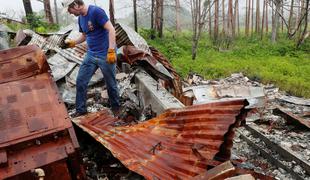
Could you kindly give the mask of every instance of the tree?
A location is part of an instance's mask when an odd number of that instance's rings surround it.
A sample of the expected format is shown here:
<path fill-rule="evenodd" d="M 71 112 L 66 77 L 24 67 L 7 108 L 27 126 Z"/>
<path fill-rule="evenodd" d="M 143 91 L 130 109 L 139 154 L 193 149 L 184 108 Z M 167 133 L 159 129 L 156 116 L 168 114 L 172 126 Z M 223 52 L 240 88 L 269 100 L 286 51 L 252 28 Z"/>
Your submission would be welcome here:
<path fill-rule="evenodd" d="M 274 21 L 272 25 L 272 31 L 271 42 L 274 43 L 276 42 L 279 30 L 279 15 L 280 11 L 281 3 L 282 0 L 274 0 L 273 2 L 276 8 L 274 12 L 274 18 L 273 16 Z"/>
<path fill-rule="evenodd" d="M 255 31 L 258 35 L 260 31 L 260 1 L 258 0 L 256 0 L 256 19 L 255 23 L 256 21 L 255 26 Z"/>
<path fill-rule="evenodd" d="M 263 11 L 262 22 L 261 35 L 261 39 L 263 39 L 264 32 L 265 18 L 267 9 L 268 11 L 266 4 L 266 0 L 264 0 L 263 5 Z"/>
<path fill-rule="evenodd" d="M 156 0 L 155 9 L 155 30 L 158 34 L 158 35 L 161 39 L 163 36 L 163 9 L 164 11 L 163 6 L 163 0 Z"/>
<path fill-rule="evenodd" d="M 152 0 L 151 3 L 151 29 L 154 30 L 154 12 L 155 4 L 155 0 Z"/>
<path fill-rule="evenodd" d="M 291 31 L 292 27 L 292 21 L 294 6 L 294 0 L 291 0 L 290 12 L 289 13 L 288 28 L 288 35 Z"/>
<path fill-rule="evenodd" d="M 219 0 L 214 0 L 214 6 L 215 4 L 214 13 L 214 40 L 217 41 L 219 32 Z"/>
<path fill-rule="evenodd" d="M 208 19 L 209 25 L 209 37 L 212 38 L 212 23 L 211 8 L 211 0 L 208 0 L 209 8 L 209 21 Z"/>
<path fill-rule="evenodd" d="M 44 6 L 45 16 L 47 20 L 49 23 L 49 24 L 53 24 L 54 23 L 52 13 L 50 4 L 50 0 L 44 0 L 43 2 Z"/>
<path fill-rule="evenodd" d="M 59 24 L 58 13 L 57 7 L 58 8 L 56 0 L 54 0 L 54 4 L 55 12 L 56 23 Z"/>
<path fill-rule="evenodd" d="M 254 0 L 252 0 L 252 4 L 251 11 L 252 11 L 251 16 L 251 34 L 253 34 L 254 30 Z"/>
<path fill-rule="evenodd" d="M 234 14 L 234 27 L 236 28 L 237 27 L 238 36 L 239 34 L 240 36 L 240 31 L 239 16 L 239 1 L 237 0 L 235 0 L 235 6 L 234 11 L 235 9 Z"/>
<path fill-rule="evenodd" d="M 304 7 L 304 13 L 305 21 L 304 19 L 305 25 L 304 23 L 304 28 L 300 37 L 297 43 L 297 48 L 299 48 L 302 43 L 303 45 L 304 40 L 309 37 L 309 32 L 307 32 L 308 26 L 308 20 L 309 8 L 309 4 L 310 0 L 306 0 L 303 7 Z"/>
<path fill-rule="evenodd" d="M 110 20 L 113 25 L 115 25 L 115 21 L 114 14 L 115 10 L 114 12 L 114 0 L 109 0 L 109 8 Z"/>
<path fill-rule="evenodd" d="M 192 27 L 193 31 L 192 42 L 192 59 L 195 60 L 197 54 L 198 42 L 201 36 L 202 31 L 205 25 L 206 20 L 208 12 L 209 11 L 211 6 L 208 3 L 208 1 L 200 0 L 191 0 L 190 3 L 191 10 L 192 16 Z"/>
<path fill-rule="evenodd" d="M 227 30 L 228 34 L 230 37 L 234 37 L 235 33 L 235 31 L 233 21 L 234 17 L 233 19 L 233 4 L 232 0 L 228 0 L 228 6 L 227 21 Z"/>
<path fill-rule="evenodd" d="M 181 30 L 180 25 L 180 1 L 179 0 L 175 0 L 175 4 L 176 14 L 176 31 L 177 35 Z"/>
<path fill-rule="evenodd" d="M 250 12 L 251 6 L 251 0 L 246 0 L 246 8 L 247 6 L 246 11 L 246 21 L 245 25 L 246 23 L 245 28 L 245 33 L 247 37 L 249 35 L 250 23 L 250 18 L 251 10 Z"/>
<path fill-rule="evenodd" d="M 269 25 L 268 20 L 268 5 L 267 1 L 269 0 L 265 0 L 265 4 L 266 8 L 265 6 L 266 10 L 265 8 L 266 14 L 266 21 L 265 19 L 266 27 L 266 34 L 267 34 L 269 30 L 268 27 L 268 23 Z"/>
<path fill-rule="evenodd" d="M 226 30 L 225 25 L 226 25 L 225 20 L 225 0 L 222 0 L 222 33 L 225 34 L 225 28 Z"/>
<path fill-rule="evenodd" d="M 23 3 L 26 16 L 27 22 L 30 23 L 32 22 L 33 11 L 32 10 L 31 1 L 29 0 L 23 0 Z"/>
<path fill-rule="evenodd" d="M 134 27 L 136 32 L 138 32 L 137 17 L 137 4 L 136 0 L 133 0 L 134 15 Z"/>

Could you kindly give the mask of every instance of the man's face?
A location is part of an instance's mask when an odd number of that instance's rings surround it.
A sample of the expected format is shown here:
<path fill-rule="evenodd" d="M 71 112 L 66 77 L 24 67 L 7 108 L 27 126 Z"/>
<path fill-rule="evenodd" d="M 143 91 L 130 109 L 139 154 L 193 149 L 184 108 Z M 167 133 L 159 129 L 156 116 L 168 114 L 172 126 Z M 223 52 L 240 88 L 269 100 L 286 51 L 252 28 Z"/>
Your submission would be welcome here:
<path fill-rule="evenodd" d="M 81 15 L 81 11 L 78 5 L 74 4 L 73 4 L 68 7 L 68 11 L 69 13 L 75 15 L 73 16 L 77 16 Z"/>

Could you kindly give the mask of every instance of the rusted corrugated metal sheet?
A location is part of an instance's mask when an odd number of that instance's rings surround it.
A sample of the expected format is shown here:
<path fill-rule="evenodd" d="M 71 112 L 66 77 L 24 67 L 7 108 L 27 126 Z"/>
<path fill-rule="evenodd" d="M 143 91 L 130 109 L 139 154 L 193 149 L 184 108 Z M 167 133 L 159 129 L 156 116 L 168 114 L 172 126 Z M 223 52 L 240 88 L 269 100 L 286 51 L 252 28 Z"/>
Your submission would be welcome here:
<path fill-rule="evenodd" d="M 155 48 L 154 47 L 150 47 L 151 52 L 153 57 L 162 64 L 163 64 L 166 69 L 172 74 L 174 78 L 173 78 L 172 82 L 174 89 L 173 95 L 183 102 L 185 105 L 184 100 L 184 99 L 182 95 L 183 91 L 182 90 L 182 86 L 181 79 L 179 75 L 173 67 L 168 59 L 161 53 Z"/>
<path fill-rule="evenodd" d="M 151 120 L 132 126 L 123 126 L 115 127 L 114 124 L 119 120 L 114 118 L 106 111 L 100 112 L 83 117 L 74 120 L 75 123 L 86 131 L 112 152 L 114 156 L 120 160 L 125 166 L 149 179 L 190 179 L 206 171 L 208 165 L 214 165 L 214 160 L 227 161 L 230 157 L 230 150 L 234 133 L 234 128 L 240 124 L 245 118 L 247 112 L 244 108 L 248 103 L 244 100 L 237 100 L 225 102 L 191 106 L 180 109 L 171 109 Z"/>
<path fill-rule="evenodd" d="M 131 28 L 123 24 L 117 23 L 115 26 L 116 34 L 116 38 L 117 46 L 120 47 L 127 45 L 135 46 L 137 49 L 142 51 L 150 55 L 151 53 L 151 52 L 147 43 L 140 35 Z"/>
<path fill-rule="evenodd" d="M 61 160 L 67 159 L 69 155 L 73 155 L 79 146 L 70 120 L 64 104 L 61 100 L 54 82 L 51 76 L 47 71 L 48 68 L 45 57 L 37 46 L 28 46 L 11 49 L 4 51 L 0 51 L 0 63 L 2 63 L 1 72 L 16 72 L 13 77 L 2 76 L 0 86 L 1 91 L 0 100 L 0 179 L 3 179 L 16 176 L 22 173 L 26 173 L 35 168 L 45 166 Z M 84 177 L 80 174 L 70 174 L 74 177 L 79 176 Z"/>
<path fill-rule="evenodd" d="M 9 49 L 4 51 L 0 51 L 0 83 L 2 83 L 19 80 L 45 72 L 47 72 L 49 68 L 44 54 L 37 46 L 33 45 L 31 46 L 27 46 L 16 48 Z"/>
<path fill-rule="evenodd" d="M 124 57 L 126 61 L 127 62 L 132 65 L 133 64 L 138 64 L 154 74 L 158 77 L 165 80 L 170 80 L 174 78 L 172 76 L 164 66 L 152 56 L 148 54 L 147 55 L 144 51 L 140 50 L 133 46 L 123 46 L 123 51 Z"/>

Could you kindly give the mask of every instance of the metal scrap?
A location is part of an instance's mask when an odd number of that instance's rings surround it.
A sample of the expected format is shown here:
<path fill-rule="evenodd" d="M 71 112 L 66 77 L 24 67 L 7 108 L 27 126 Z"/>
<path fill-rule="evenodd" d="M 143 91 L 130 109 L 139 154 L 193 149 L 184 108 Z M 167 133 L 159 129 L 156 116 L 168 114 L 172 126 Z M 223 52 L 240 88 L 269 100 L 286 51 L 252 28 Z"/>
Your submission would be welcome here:
<path fill-rule="evenodd" d="M 263 107 L 266 103 L 265 95 L 264 90 L 262 87 L 253 87 L 238 85 L 202 85 L 200 86 L 194 86 L 188 87 L 183 90 L 184 92 L 189 93 L 188 91 L 192 91 L 192 94 L 188 95 L 189 96 L 193 96 L 194 98 L 193 104 L 197 104 L 213 102 L 226 100 L 230 100 L 238 98 L 245 98 L 248 100 L 249 104 L 248 108 L 261 107 Z"/>
<path fill-rule="evenodd" d="M 84 178 L 83 169 L 79 164 L 76 151 L 79 147 L 71 122 L 64 104 L 60 99 L 56 85 L 53 81 L 51 75 L 47 72 L 48 68 L 45 56 L 41 50 L 35 45 L 22 47 L 0 51 L 0 59 L 2 75 L 0 82 L 1 93 L 0 100 L 0 179 L 12 177 L 19 177 L 23 173 L 24 178 L 33 176 L 29 170 L 41 167 L 53 177 L 52 169 L 56 168 L 58 173 L 67 172 L 62 176 L 65 180 L 71 176 L 77 178 Z M 11 76 L 6 75 L 11 71 Z"/>
<path fill-rule="evenodd" d="M 148 54 L 151 54 L 149 47 L 146 41 L 136 32 L 131 28 L 125 25 L 125 24 L 118 23 L 115 25 L 116 35 L 116 42 L 118 47 L 121 47 L 125 45 L 129 45 L 134 46 L 139 50 L 140 50 Z"/>
<path fill-rule="evenodd" d="M 279 106 L 277 108 L 273 110 L 274 114 L 279 115 L 284 118 L 289 122 L 293 123 L 297 123 L 304 126 L 308 128 L 310 128 L 310 120 L 307 120 L 297 116 L 292 113 L 285 110 Z"/>
<path fill-rule="evenodd" d="M 76 63 L 69 62 L 67 59 L 62 56 L 58 54 L 55 54 L 47 60 L 50 66 L 52 73 L 54 81 L 57 81 L 66 76 L 76 65 Z"/>
<path fill-rule="evenodd" d="M 188 179 L 204 172 L 206 167 L 211 164 L 208 160 L 216 159 L 222 161 L 230 160 L 230 149 L 234 132 L 233 131 L 234 127 L 238 126 L 244 119 L 246 114 L 244 107 L 248 103 L 243 100 L 225 102 L 191 106 L 180 109 L 171 109 L 166 111 L 157 117 L 145 122 L 136 125 L 115 127 L 113 125 L 118 119 L 113 118 L 108 111 L 103 111 L 78 118 L 73 120 L 76 124 L 111 151 L 113 155 L 119 159 L 125 166 L 149 179 L 159 178 L 160 179 L 173 179 L 175 178 Z M 192 147 L 195 147 L 199 154 L 204 158 L 202 159 L 192 153 Z"/>

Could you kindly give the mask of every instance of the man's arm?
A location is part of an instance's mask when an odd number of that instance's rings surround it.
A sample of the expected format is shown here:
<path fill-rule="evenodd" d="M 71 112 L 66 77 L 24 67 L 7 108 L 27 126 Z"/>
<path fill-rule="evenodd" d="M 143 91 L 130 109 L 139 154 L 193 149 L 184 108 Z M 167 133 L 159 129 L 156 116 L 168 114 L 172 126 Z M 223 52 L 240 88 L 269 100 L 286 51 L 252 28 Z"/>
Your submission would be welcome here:
<path fill-rule="evenodd" d="M 104 29 L 106 29 L 109 33 L 108 32 L 109 36 L 109 49 L 115 49 L 116 45 L 115 30 L 110 20 L 108 21 L 104 24 Z"/>

